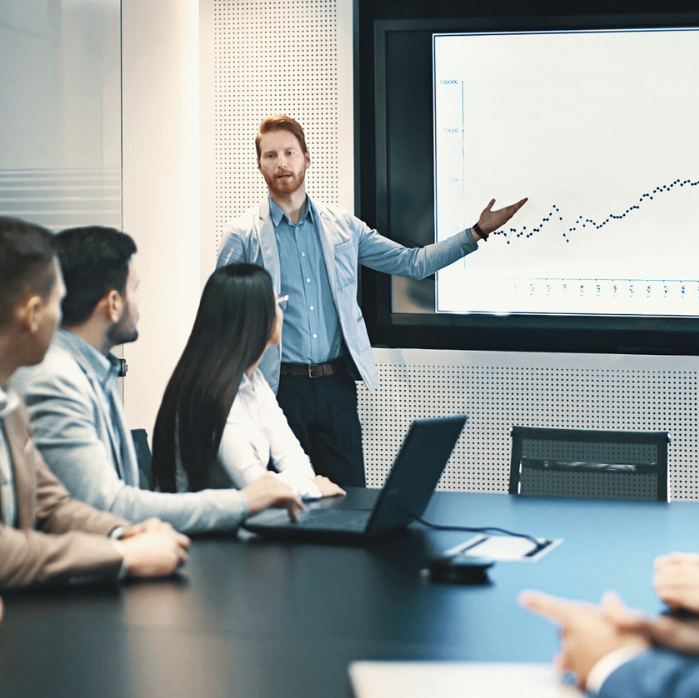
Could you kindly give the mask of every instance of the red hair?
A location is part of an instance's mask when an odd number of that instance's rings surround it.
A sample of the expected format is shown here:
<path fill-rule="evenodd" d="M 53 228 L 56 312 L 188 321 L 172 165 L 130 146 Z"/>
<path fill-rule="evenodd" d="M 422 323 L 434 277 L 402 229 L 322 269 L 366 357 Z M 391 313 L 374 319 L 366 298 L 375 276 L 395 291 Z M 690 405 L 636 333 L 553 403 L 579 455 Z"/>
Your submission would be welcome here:
<path fill-rule="evenodd" d="M 301 147 L 302 152 L 305 154 L 307 150 L 304 131 L 300 124 L 294 119 L 285 115 L 280 114 L 276 114 L 267 117 L 261 121 L 258 132 L 255 139 L 255 144 L 258 160 L 261 156 L 260 143 L 262 136 L 268 133 L 285 130 L 295 135 Z"/>

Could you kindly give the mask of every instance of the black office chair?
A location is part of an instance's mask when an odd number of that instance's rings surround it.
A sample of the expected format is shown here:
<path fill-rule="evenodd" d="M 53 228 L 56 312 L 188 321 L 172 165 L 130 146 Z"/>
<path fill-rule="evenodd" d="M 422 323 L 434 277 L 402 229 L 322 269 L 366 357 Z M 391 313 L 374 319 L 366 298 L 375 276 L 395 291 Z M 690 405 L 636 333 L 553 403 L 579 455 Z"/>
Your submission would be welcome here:
<path fill-rule="evenodd" d="M 586 497 L 668 501 L 668 444 L 670 440 L 668 432 L 634 432 L 536 428 L 513 426 L 511 431 L 512 443 L 509 489 L 510 494 L 543 496 Z"/>
<path fill-rule="evenodd" d="M 147 430 L 143 429 L 132 429 L 131 432 L 136 452 L 139 472 L 139 485 L 141 489 L 151 489 L 151 465 L 152 455 L 148 440 Z"/>

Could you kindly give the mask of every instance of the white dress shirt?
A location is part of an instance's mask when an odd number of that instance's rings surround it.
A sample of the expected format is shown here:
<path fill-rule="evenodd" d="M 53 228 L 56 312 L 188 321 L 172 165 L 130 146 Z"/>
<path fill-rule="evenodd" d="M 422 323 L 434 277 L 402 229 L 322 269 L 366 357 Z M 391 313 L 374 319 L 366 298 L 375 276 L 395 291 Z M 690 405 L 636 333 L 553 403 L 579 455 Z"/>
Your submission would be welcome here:
<path fill-rule="evenodd" d="M 249 379 L 245 373 L 227 419 L 218 453 L 219 463 L 237 488 L 242 488 L 264 475 L 270 460 L 279 472 L 278 477 L 291 486 L 298 495 L 305 498 L 318 498 L 322 496 L 316 484 L 311 481 L 315 474 L 308 457 L 290 428 L 273 392 L 259 369 L 256 369 Z"/>
<path fill-rule="evenodd" d="M 633 647 L 623 647 L 609 653 L 600 659 L 592 668 L 588 676 L 586 688 L 586 694 L 593 696 L 598 695 L 601 690 L 604 683 L 611 674 L 622 665 L 631 660 L 647 648 L 635 646 Z"/>
<path fill-rule="evenodd" d="M 18 395 L 11 386 L 4 388 L 0 385 L 0 517 L 0 521 L 8 526 L 14 526 L 16 515 L 16 498 L 14 484 L 14 475 L 11 455 L 4 427 L 4 420 L 19 407 L 21 401 Z"/>

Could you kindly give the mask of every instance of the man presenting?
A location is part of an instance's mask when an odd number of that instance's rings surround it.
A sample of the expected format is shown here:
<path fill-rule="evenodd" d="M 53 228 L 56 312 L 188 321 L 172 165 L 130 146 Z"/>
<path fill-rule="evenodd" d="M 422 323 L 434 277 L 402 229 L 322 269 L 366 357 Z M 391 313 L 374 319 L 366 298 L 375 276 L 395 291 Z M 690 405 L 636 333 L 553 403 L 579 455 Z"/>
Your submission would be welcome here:
<path fill-rule="evenodd" d="M 355 379 L 362 378 L 368 390 L 378 388 L 379 379 L 365 325 L 357 300 L 358 264 L 389 274 L 423 279 L 477 249 L 477 242 L 507 222 L 527 199 L 493 212 L 494 199 L 482 213 L 477 224 L 446 241 L 411 250 L 384 237 L 345 210 L 310 200 L 305 191 L 305 174 L 311 162 L 302 127 L 291 117 L 276 115 L 263 119 L 255 141 L 258 167 L 267 184 L 269 197 L 226 227 L 217 267 L 242 260 L 262 265 L 271 273 L 277 293 L 290 296 L 285 312 L 281 346 L 268 351 L 259 367 L 274 390 L 290 425 L 316 470 L 341 486 L 364 486 L 365 478 L 360 424 L 358 417 Z"/>

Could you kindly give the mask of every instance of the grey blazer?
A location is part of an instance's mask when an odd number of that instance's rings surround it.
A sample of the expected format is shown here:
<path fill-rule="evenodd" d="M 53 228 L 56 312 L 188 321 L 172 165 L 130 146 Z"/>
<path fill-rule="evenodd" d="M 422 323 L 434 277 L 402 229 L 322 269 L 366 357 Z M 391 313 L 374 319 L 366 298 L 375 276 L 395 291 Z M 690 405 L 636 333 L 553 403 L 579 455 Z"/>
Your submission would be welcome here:
<path fill-rule="evenodd" d="M 81 351 L 81 339 L 61 328 L 57 333 L 42 364 L 18 371 L 15 380 L 23 394 L 28 408 L 37 445 L 48 467 L 61 480 L 72 496 L 97 508 L 137 522 L 154 516 L 172 524 L 179 531 L 190 533 L 237 528 L 248 512 L 244 495 L 236 489 L 209 490 L 193 493 L 163 493 L 140 489 L 136 456 L 130 432 L 121 406 L 114 421 L 107 400 L 87 355 Z"/>

